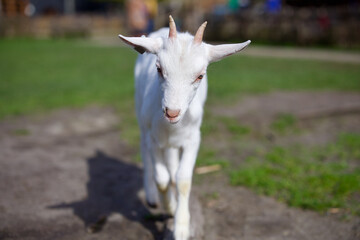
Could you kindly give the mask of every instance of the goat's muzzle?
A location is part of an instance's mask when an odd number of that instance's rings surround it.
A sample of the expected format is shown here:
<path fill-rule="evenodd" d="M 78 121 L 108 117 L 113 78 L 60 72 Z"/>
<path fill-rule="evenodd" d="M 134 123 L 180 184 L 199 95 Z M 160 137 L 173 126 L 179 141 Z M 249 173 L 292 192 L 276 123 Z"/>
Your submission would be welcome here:
<path fill-rule="evenodd" d="M 165 108 L 164 113 L 166 117 L 170 122 L 171 123 L 176 123 L 178 120 L 178 118 L 180 114 L 180 110 L 176 109 L 173 109 Z"/>

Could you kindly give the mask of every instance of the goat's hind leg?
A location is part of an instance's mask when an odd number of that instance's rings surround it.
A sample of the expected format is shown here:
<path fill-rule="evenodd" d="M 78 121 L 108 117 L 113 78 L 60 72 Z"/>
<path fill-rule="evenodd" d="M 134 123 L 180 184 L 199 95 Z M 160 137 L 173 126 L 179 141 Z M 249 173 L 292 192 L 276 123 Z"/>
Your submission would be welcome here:
<path fill-rule="evenodd" d="M 152 162 L 151 157 L 151 153 L 146 143 L 146 139 L 144 135 L 142 133 L 141 142 L 141 152 L 144 169 L 143 182 L 145 190 L 146 197 L 146 201 L 149 207 L 155 208 L 158 206 L 159 200 L 158 190 L 155 182 L 153 165 Z"/>

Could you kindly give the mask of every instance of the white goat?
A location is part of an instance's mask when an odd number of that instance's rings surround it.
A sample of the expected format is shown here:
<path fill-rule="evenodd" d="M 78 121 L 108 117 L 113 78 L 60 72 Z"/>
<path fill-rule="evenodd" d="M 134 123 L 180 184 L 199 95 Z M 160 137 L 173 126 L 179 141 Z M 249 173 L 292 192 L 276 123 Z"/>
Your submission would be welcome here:
<path fill-rule="evenodd" d="M 250 41 L 237 44 L 212 45 L 202 42 L 203 35 L 207 22 L 202 24 L 194 37 L 188 33 L 177 33 L 174 20 L 169 16 L 169 28 L 163 28 L 151 34 L 147 37 L 127 37 L 119 35 L 122 40 L 140 53 L 146 53 L 138 57 L 135 68 L 136 108 L 137 117 L 141 132 L 141 153 L 144 166 L 144 184 L 148 206 L 156 207 L 159 199 L 158 190 L 161 194 L 163 203 L 168 212 L 174 216 L 174 240 L 186 240 L 189 236 L 189 224 L 190 220 L 189 207 L 189 199 L 193 170 L 200 143 L 200 129 L 207 92 L 207 79 L 206 72 L 208 64 L 240 51 L 248 45 Z"/>

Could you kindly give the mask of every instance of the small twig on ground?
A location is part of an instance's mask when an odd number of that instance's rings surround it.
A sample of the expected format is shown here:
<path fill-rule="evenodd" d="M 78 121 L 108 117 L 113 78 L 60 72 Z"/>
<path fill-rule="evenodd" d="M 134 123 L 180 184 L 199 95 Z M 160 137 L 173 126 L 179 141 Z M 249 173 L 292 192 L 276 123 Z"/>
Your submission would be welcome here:
<path fill-rule="evenodd" d="M 213 172 L 218 171 L 221 169 L 221 165 L 217 164 L 213 165 L 206 166 L 200 167 L 199 167 L 195 169 L 195 173 L 198 174 L 205 174 Z"/>

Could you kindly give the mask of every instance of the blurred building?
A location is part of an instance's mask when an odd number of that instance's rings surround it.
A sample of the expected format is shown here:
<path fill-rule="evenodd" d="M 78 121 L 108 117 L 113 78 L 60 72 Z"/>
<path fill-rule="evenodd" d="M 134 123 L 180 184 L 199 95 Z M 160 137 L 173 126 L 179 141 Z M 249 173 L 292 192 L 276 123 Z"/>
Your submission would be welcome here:
<path fill-rule="evenodd" d="M 130 0 L 0 0 L 0 36 L 14 37 L 19 36 L 52 37 L 81 37 L 109 35 L 120 32 L 140 35 L 168 25 L 168 14 L 173 15 L 179 30 L 186 30 L 193 33 L 203 21 L 208 20 L 208 25 L 205 34 L 207 40 L 220 41 L 236 41 L 250 39 L 254 42 L 270 44 L 311 45 L 327 45 L 349 47 L 360 47 L 360 0 L 217 0 L 136 0 L 147 4 L 148 12 L 143 15 L 150 23 L 145 25 L 138 31 L 132 26 L 126 6 Z M 156 8 L 152 9 L 150 2 L 157 2 Z"/>

